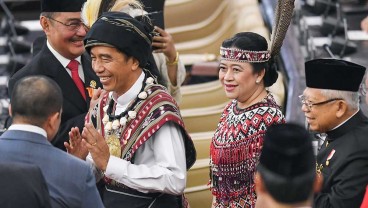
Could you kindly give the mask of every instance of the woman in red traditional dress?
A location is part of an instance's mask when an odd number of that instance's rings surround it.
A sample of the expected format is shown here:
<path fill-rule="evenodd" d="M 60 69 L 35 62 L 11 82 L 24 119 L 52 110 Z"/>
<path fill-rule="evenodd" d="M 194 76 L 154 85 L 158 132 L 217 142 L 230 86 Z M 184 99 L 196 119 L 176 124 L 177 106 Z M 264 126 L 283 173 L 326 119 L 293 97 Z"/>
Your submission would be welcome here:
<path fill-rule="evenodd" d="M 277 105 L 273 96 L 266 88 L 270 86 L 276 81 L 278 74 L 273 64 L 272 66 L 270 59 L 271 57 L 266 39 L 258 34 L 250 32 L 243 32 L 237 34 L 233 37 L 224 41 L 220 50 L 221 58 L 219 69 L 219 78 L 224 88 L 227 97 L 232 100 L 225 108 L 212 140 L 210 150 L 211 189 L 214 197 L 212 207 L 247 207 L 251 208 L 255 206 L 256 198 L 254 179 L 256 168 L 263 144 L 263 138 L 268 127 L 274 124 L 284 123 L 285 119 L 279 105 Z"/>

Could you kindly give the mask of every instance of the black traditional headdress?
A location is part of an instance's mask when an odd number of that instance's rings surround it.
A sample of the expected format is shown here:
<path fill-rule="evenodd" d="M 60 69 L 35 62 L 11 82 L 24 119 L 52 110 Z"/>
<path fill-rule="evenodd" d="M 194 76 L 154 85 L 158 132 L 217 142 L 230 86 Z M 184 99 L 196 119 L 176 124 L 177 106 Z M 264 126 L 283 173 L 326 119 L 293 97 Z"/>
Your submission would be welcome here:
<path fill-rule="evenodd" d="M 135 58 L 139 61 L 139 66 L 143 68 L 146 66 L 149 56 L 152 52 L 151 47 L 151 38 L 150 33 L 151 29 L 126 13 L 118 12 L 106 12 L 93 24 L 90 30 L 87 34 L 84 41 L 87 51 L 89 51 L 90 47 L 98 45 L 112 46 L 124 53 Z"/>
<path fill-rule="evenodd" d="M 365 73 L 366 68 L 360 65 L 350 62 L 342 60 L 330 59 L 314 59 L 316 60 L 306 61 L 305 66 L 306 86 L 311 88 L 326 89 L 347 91 L 358 92 L 359 88 Z"/>
<path fill-rule="evenodd" d="M 41 12 L 80 12 L 84 3 L 87 0 L 41 0 Z"/>

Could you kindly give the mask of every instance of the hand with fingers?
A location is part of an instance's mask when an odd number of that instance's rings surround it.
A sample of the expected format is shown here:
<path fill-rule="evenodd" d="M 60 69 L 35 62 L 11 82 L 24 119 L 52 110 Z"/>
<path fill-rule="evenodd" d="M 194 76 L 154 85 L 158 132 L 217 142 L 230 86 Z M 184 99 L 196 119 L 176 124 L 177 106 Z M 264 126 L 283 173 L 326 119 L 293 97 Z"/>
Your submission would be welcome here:
<path fill-rule="evenodd" d="M 152 46 L 156 48 L 158 48 L 153 52 L 160 53 L 164 53 L 164 54 L 170 62 L 174 62 L 176 58 L 177 54 L 177 52 L 175 48 L 174 41 L 172 37 L 169 33 L 162 29 L 156 26 L 155 27 L 155 31 L 159 33 L 161 35 L 154 36 L 153 39 Z"/>
<path fill-rule="evenodd" d="M 92 124 L 88 123 L 86 123 L 82 133 L 82 138 L 83 136 L 82 142 L 86 147 L 90 153 L 97 168 L 105 172 L 110 156 L 109 148 L 104 138 L 95 128 Z"/>
<path fill-rule="evenodd" d="M 96 89 L 94 89 L 93 92 L 92 97 L 90 103 L 89 111 L 90 111 L 95 107 L 98 102 L 100 98 L 102 98 L 105 93 L 106 93 L 108 92 L 100 88 Z"/>
<path fill-rule="evenodd" d="M 88 149 L 82 143 L 82 137 L 79 131 L 79 128 L 77 127 L 73 127 L 69 133 L 69 144 L 68 142 L 64 142 L 64 146 L 65 146 L 68 153 L 73 155 L 83 160 L 85 160 L 88 154 Z"/>

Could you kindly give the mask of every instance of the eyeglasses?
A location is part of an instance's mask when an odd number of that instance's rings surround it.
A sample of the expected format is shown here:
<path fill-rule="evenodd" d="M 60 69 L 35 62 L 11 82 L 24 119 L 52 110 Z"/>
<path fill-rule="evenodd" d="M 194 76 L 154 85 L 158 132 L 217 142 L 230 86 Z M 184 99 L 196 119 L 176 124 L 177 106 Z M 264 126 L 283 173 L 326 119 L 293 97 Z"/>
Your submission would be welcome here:
<path fill-rule="evenodd" d="M 81 21 L 72 21 L 72 22 L 67 24 L 57 20 L 50 17 L 46 17 L 49 19 L 59 23 L 63 25 L 70 31 L 78 31 L 81 27 L 82 25 L 83 27 L 87 32 L 89 29 L 90 28 Z"/>
<path fill-rule="evenodd" d="M 341 98 L 335 98 L 329 99 L 325 101 L 314 103 L 313 103 L 306 99 L 307 98 L 303 95 L 299 95 L 300 102 L 302 105 L 305 104 L 307 106 L 308 110 L 311 110 L 313 106 L 326 104 L 333 101 L 340 100 L 344 100 Z"/>

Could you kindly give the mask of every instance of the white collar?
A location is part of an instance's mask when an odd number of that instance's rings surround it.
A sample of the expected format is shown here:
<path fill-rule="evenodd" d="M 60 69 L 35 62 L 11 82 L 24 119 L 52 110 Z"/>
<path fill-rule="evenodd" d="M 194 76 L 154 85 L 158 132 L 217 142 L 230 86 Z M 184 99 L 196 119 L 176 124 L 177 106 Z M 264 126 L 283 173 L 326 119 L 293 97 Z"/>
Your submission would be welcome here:
<path fill-rule="evenodd" d="M 45 130 L 44 129 L 37 126 L 32 125 L 28 124 L 13 124 L 7 129 L 10 130 L 18 130 L 30 132 L 40 134 L 45 137 L 47 138 L 47 134 Z"/>
<path fill-rule="evenodd" d="M 51 52 L 62 65 L 65 69 L 71 60 L 68 59 L 64 57 L 54 49 L 51 45 L 47 39 L 47 46 Z M 74 59 L 74 60 L 78 61 L 80 65 L 81 63 L 81 56 L 78 57 Z"/>
<path fill-rule="evenodd" d="M 120 96 L 118 98 L 115 92 L 110 92 L 114 101 L 123 106 L 128 104 L 137 97 L 140 92 L 142 87 L 142 83 L 144 79 L 145 75 L 146 74 L 142 71 L 141 75 L 139 77 L 133 85 L 127 92 Z"/>

